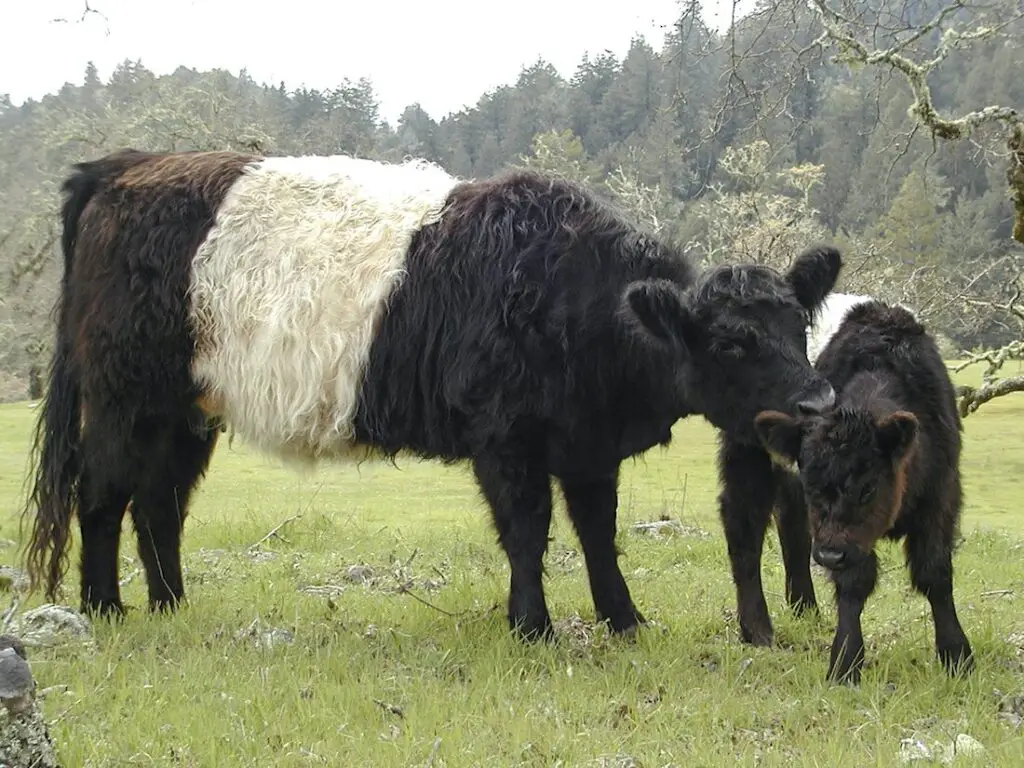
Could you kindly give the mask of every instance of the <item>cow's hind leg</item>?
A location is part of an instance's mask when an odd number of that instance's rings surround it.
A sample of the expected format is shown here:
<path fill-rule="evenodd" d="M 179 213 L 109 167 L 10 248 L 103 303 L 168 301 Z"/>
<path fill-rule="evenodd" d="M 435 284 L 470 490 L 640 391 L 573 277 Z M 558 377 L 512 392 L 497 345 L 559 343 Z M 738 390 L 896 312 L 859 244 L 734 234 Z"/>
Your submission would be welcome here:
<path fill-rule="evenodd" d="M 946 672 L 951 675 L 963 674 L 972 670 L 974 665 L 972 648 L 958 618 L 953 595 L 953 578 L 952 553 L 954 544 L 952 524 L 937 525 L 922 514 L 919 519 L 928 520 L 923 524 L 914 525 L 905 538 L 906 558 L 914 588 L 929 600 L 932 613 L 937 654 Z M 936 507 L 943 502 L 935 501 Z"/>
<path fill-rule="evenodd" d="M 607 621 L 614 632 L 629 632 L 645 620 L 634 605 L 617 561 L 619 553 L 615 545 L 617 505 L 617 484 L 618 474 L 617 470 L 604 476 L 568 476 L 560 479 L 568 510 L 584 551 L 590 585 L 598 621 Z"/>
<path fill-rule="evenodd" d="M 542 579 L 543 561 L 550 523 L 552 502 L 549 476 L 538 452 L 526 446 L 487 451 L 474 459 L 474 472 L 481 490 L 491 509 L 500 541 L 509 559 L 511 575 L 508 609 L 508 618 L 511 629 L 524 639 L 531 640 L 553 637 L 553 630 L 543 591 Z"/>
<path fill-rule="evenodd" d="M 121 616 L 124 612 L 118 581 L 118 561 L 121 527 L 124 513 L 132 491 L 131 483 L 134 470 L 134 453 L 130 438 L 120 427 L 123 421 L 96 408 L 91 408 L 89 421 L 83 429 L 81 447 L 78 522 L 81 536 L 80 587 L 81 612 L 96 616 Z"/>
<path fill-rule="evenodd" d="M 218 434 L 216 430 L 197 430 L 188 418 L 183 418 L 174 426 L 161 430 L 151 446 L 151 458 L 137 479 L 131 509 L 139 554 L 147 576 L 149 606 L 151 610 L 173 610 L 184 597 L 184 589 L 180 555 L 181 538 L 191 494 L 207 468 Z"/>

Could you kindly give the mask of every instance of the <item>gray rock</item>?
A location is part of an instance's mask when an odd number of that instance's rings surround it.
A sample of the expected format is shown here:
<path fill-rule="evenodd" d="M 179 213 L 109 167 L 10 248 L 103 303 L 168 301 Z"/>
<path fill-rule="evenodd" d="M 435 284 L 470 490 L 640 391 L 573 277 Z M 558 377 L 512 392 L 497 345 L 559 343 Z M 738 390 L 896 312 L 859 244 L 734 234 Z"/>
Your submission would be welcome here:
<path fill-rule="evenodd" d="M 932 750 L 919 739 L 910 739 L 906 738 L 901 740 L 899 750 L 901 763 L 907 763 L 915 761 L 928 761 L 932 760 Z"/>
<path fill-rule="evenodd" d="M 21 615 L 13 620 L 12 627 L 27 647 L 50 647 L 72 642 L 80 642 L 92 646 L 94 641 L 91 623 L 87 617 L 69 607 L 51 604 L 44 604 Z"/>
<path fill-rule="evenodd" d="M 248 640 L 258 647 L 269 649 L 282 645 L 291 645 L 295 639 L 294 634 L 289 630 L 273 627 L 264 627 L 261 621 L 258 617 L 246 628 L 235 632 L 235 640 Z"/>
<path fill-rule="evenodd" d="M 25 659 L 12 647 L 0 649 L 0 703 L 10 714 L 17 715 L 30 709 L 33 704 L 33 697 L 35 686 L 30 667 Z"/>
<path fill-rule="evenodd" d="M 27 656 L 24 644 L 17 636 L 9 634 L 0 634 L 0 650 L 11 648 L 23 659 L 27 659 Z"/>
<path fill-rule="evenodd" d="M 59 768 L 60 764 L 57 759 L 53 743 L 43 718 L 37 707 L 33 706 L 26 712 L 13 717 L 0 710 L 0 766 L 43 768 Z"/>
<path fill-rule="evenodd" d="M 694 538 L 705 539 L 711 537 L 708 532 L 693 526 L 686 525 L 675 519 L 660 519 L 655 521 L 639 522 L 632 525 L 631 530 L 636 533 L 655 536 L 672 535 L 679 535 Z"/>
<path fill-rule="evenodd" d="M 369 566 L 363 565 L 351 565 L 344 570 L 344 578 L 349 581 L 355 583 L 365 583 L 369 581 L 373 578 L 373 571 Z"/>
<path fill-rule="evenodd" d="M 596 768 L 641 768 L 641 764 L 635 757 L 628 755 L 618 754 L 598 757 L 590 764 Z"/>
<path fill-rule="evenodd" d="M 22 592 L 28 589 L 29 581 L 27 574 L 21 569 L 10 566 L 0 566 L 0 591 L 7 591 Z"/>
<path fill-rule="evenodd" d="M 984 745 L 970 735 L 961 733 L 956 736 L 954 744 L 954 752 L 957 756 L 962 755 L 968 756 L 975 755 L 980 755 L 986 751 Z"/>

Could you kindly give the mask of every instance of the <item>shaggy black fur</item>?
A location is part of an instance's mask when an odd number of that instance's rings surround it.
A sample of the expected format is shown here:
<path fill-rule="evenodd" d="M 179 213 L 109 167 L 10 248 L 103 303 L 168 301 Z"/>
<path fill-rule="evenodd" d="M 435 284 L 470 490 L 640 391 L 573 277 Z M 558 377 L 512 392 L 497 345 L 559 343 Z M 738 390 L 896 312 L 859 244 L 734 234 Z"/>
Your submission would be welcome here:
<path fill-rule="evenodd" d="M 771 645 L 773 633 L 761 583 L 760 556 L 780 476 L 754 433 L 751 407 L 757 395 L 766 396 L 774 386 L 778 393 L 803 391 L 804 397 L 789 403 L 786 413 L 815 413 L 834 404 L 832 387 L 807 373 L 805 328 L 820 307 L 825 295 L 819 289 L 835 285 L 840 265 L 838 253 L 828 248 L 807 251 L 817 257 L 796 261 L 789 276 L 793 288 L 784 311 L 772 303 L 775 289 L 767 270 L 737 269 L 731 292 L 717 286 L 727 274 L 720 270 L 695 294 L 705 313 L 698 325 L 733 325 L 730 337 L 740 344 L 714 343 L 709 349 L 719 357 L 701 360 L 693 367 L 700 373 L 707 371 L 707 378 L 692 389 L 691 399 L 703 398 L 693 408 L 722 430 L 719 437 L 718 467 L 721 489 L 718 500 L 737 597 L 737 612 L 742 640 L 757 645 Z M 746 319 L 757 315 L 759 327 L 774 329 L 767 334 L 753 330 Z M 738 357 L 746 367 L 725 368 L 720 361 Z M 716 291 L 730 294 L 728 304 L 716 297 Z"/>
<path fill-rule="evenodd" d="M 875 301 L 854 307 L 815 363 L 839 393 L 836 409 L 816 416 L 796 419 L 784 414 L 761 414 L 757 428 L 768 449 L 798 464 L 802 492 L 780 498 L 780 536 L 798 544 L 799 557 L 785 557 L 787 583 L 798 584 L 796 599 L 816 606 L 806 554 L 813 538 L 813 558 L 832 573 L 839 615 L 829 668 L 831 678 L 858 681 L 865 651 L 859 616 L 877 581 L 876 541 L 881 538 L 902 539 L 913 586 L 929 600 L 933 615 L 937 653 L 948 672 L 972 667 L 971 648 L 958 619 L 953 600 L 952 553 L 962 507 L 960 468 L 961 426 L 952 382 L 933 339 L 908 310 Z"/>
<path fill-rule="evenodd" d="M 550 634 L 551 624 L 542 589 L 542 565 L 551 513 L 550 475 L 558 478 L 585 553 L 596 613 L 621 632 L 642 622 L 618 566 L 615 539 L 618 470 L 623 459 L 669 441 L 673 422 L 690 413 L 703 413 L 738 445 L 762 452 L 751 424 L 760 410 L 817 411 L 831 403 L 832 389 L 807 363 L 805 325 L 839 276 L 840 256 L 831 248 L 814 249 L 800 256 L 787 275 L 753 266 L 715 268 L 698 278 L 682 254 L 642 234 L 575 184 L 519 171 L 454 188 L 442 219 L 415 234 L 408 257 L 406 278 L 391 299 L 368 362 L 356 420 L 357 438 L 387 456 L 405 450 L 450 462 L 469 459 L 511 564 L 509 622 L 528 638 Z M 194 344 L 186 319 L 188 267 L 224 193 L 248 158 L 232 154 L 152 155 L 128 153 L 80 166 L 69 181 L 65 225 L 68 264 L 54 363 L 41 429 L 43 458 L 31 500 L 39 507 L 28 560 L 33 580 L 48 568 L 47 588 L 51 595 L 59 583 L 72 509 L 78 508 L 83 538 L 82 607 L 120 610 L 116 557 L 121 514 L 131 498 L 154 606 L 173 605 L 183 595 L 178 550 L 188 495 L 204 471 L 217 434 L 193 428 L 196 391 L 187 374 Z M 80 407 L 85 413 L 85 434 L 75 435 Z"/>
<path fill-rule="evenodd" d="M 643 619 L 633 604 L 617 562 L 615 540 L 618 467 L 624 459 L 670 440 L 672 423 L 690 413 L 698 413 L 763 455 L 752 426 L 754 416 L 770 401 L 788 412 L 831 403 L 831 388 L 812 372 L 806 358 L 805 325 L 839 275 L 840 257 L 832 248 L 804 253 L 787 276 L 758 266 L 716 267 L 696 280 L 684 256 L 639 233 L 575 185 L 520 171 L 455 189 L 444 219 L 418 233 L 410 250 L 407 279 L 393 298 L 371 353 L 357 418 L 358 438 L 390 455 L 404 449 L 452 461 L 469 457 L 512 567 L 508 620 L 529 636 L 551 631 L 541 580 L 552 503 L 549 475 L 558 478 L 585 554 L 597 616 L 623 632 Z"/>

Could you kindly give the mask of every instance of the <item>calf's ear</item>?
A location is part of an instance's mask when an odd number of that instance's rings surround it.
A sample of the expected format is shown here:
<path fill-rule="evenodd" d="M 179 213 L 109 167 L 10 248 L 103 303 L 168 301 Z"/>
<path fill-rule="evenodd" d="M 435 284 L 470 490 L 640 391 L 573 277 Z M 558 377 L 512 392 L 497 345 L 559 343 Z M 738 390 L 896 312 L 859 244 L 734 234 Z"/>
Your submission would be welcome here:
<path fill-rule="evenodd" d="M 791 266 L 786 276 L 800 304 L 809 311 L 815 312 L 835 286 L 842 267 L 842 258 L 839 250 L 832 246 L 818 245 L 807 249 L 798 255 Z"/>
<path fill-rule="evenodd" d="M 896 411 L 882 418 L 877 422 L 878 442 L 882 450 L 894 461 L 902 460 L 914 445 L 919 431 L 919 423 L 914 414 L 904 411 Z"/>
<path fill-rule="evenodd" d="M 776 411 L 763 411 L 757 415 L 754 421 L 755 430 L 764 448 L 775 457 L 779 457 L 786 462 L 798 462 L 800 449 L 804 431 L 802 423 L 787 414 Z"/>
<path fill-rule="evenodd" d="M 635 281 L 627 286 L 623 299 L 623 312 L 626 317 L 640 332 L 685 353 L 693 320 L 680 292 L 674 284 L 666 280 L 651 280 Z"/>

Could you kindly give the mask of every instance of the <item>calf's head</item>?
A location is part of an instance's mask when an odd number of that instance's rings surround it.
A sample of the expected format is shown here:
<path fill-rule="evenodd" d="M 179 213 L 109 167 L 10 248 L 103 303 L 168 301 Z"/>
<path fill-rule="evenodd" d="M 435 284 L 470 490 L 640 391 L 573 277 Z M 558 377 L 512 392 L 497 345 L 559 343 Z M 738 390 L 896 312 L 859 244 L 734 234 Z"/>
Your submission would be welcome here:
<path fill-rule="evenodd" d="M 800 254 L 786 274 L 762 265 L 724 265 L 705 271 L 689 291 L 682 292 L 669 281 L 642 281 L 631 284 L 625 294 L 625 307 L 642 334 L 668 347 L 676 355 L 678 376 L 674 386 L 690 411 L 699 413 L 735 440 L 748 443 L 756 442 L 753 424 L 756 414 L 767 409 L 796 415 L 817 413 L 833 405 L 836 397 L 829 383 L 812 368 L 807 358 L 807 331 L 810 321 L 836 283 L 842 264 L 840 253 L 832 247 L 815 247 Z"/>
<path fill-rule="evenodd" d="M 813 543 L 812 555 L 819 564 L 833 571 L 854 566 L 873 551 L 876 541 L 890 530 L 899 512 L 906 487 L 908 466 L 918 443 L 918 419 L 911 413 L 899 410 L 879 417 L 865 410 L 839 407 L 820 415 L 798 418 L 779 412 L 767 411 L 756 416 L 755 427 L 760 439 L 769 452 L 797 465 L 807 507 Z"/>

